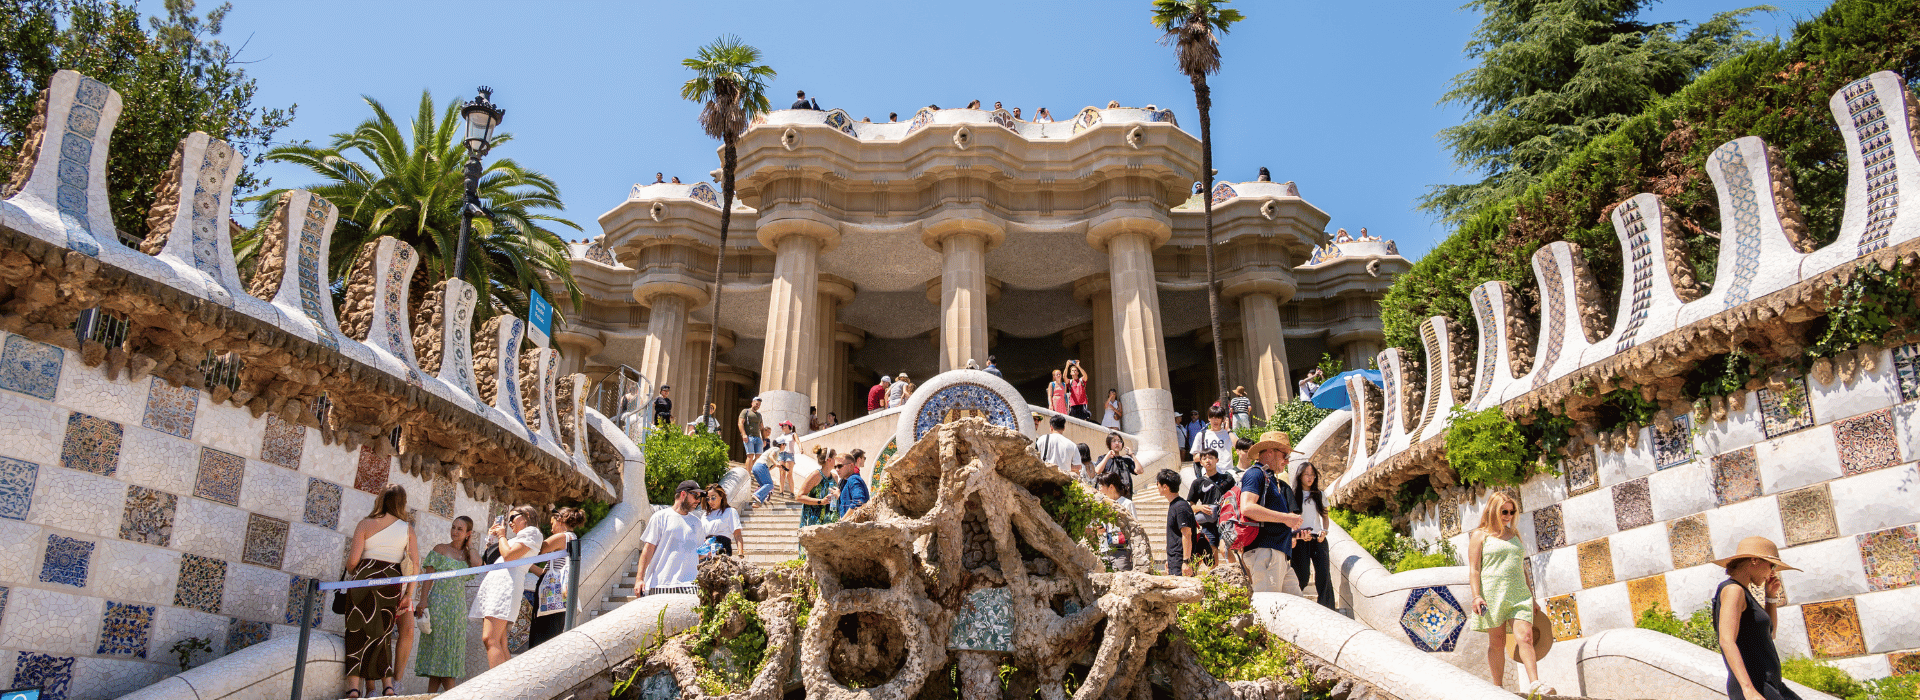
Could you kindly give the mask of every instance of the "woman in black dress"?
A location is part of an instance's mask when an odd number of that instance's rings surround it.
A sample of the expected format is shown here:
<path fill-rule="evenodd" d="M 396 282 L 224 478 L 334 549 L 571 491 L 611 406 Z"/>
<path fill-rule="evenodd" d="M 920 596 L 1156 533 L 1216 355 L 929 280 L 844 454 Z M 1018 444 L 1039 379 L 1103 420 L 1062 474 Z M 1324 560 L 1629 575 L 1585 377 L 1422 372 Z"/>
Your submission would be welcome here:
<path fill-rule="evenodd" d="M 1783 585 L 1777 573 L 1796 569 L 1779 560 L 1777 545 L 1763 537 L 1748 537 L 1740 542 L 1735 555 L 1714 562 L 1724 567 L 1729 578 L 1718 585 L 1713 601 L 1713 611 L 1721 651 L 1729 673 L 1727 692 L 1729 700 L 1799 700 L 1799 696 L 1787 687 L 1781 675 L 1781 662 L 1773 640 L 1776 623 L 1775 611 L 1784 601 Z M 1756 600 L 1750 592 L 1752 586 L 1764 586 L 1766 600 Z"/>

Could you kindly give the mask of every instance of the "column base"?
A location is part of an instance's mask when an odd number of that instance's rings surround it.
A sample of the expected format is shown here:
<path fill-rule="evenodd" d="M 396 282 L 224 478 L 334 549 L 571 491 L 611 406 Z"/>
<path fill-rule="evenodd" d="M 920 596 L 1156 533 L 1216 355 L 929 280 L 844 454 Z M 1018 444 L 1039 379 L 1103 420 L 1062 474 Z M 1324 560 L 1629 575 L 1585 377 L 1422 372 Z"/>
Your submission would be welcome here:
<path fill-rule="evenodd" d="M 758 395 L 762 401 L 761 411 L 763 424 L 772 428 L 774 437 L 778 437 L 780 433 L 779 424 L 784 421 L 791 421 L 796 427 L 796 435 L 804 435 L 808 433 L 808 410 L 811 404 L 808 395 L 799 392 L 780 390 L 763 391 Z"/>
<path fill-rule="evenodd" d="M 1121 401 L 1124 412 L 1123 426 L 1126 431 L 1136 436 L 1140 442 L 1135 457 L 1147 470 L 1149 476 L 1162 468 L 1179 469 L 1179 446 L 1174 424 L 1176 413 L 1170 391 L 1163 389 L 1139 389 L 1121 394 Z"/>

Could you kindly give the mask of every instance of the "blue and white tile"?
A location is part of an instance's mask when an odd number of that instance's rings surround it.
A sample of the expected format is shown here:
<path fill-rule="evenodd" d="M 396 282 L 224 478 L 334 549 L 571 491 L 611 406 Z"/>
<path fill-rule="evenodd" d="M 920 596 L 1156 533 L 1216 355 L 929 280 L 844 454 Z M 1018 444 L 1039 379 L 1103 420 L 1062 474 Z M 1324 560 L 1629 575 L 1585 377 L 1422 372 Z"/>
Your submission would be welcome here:
<path fill-rule="evenodd" d="M 248 460 L 240 494 L 239 505 L 242 509 L 290 521 L 300 521 L 304 514 L 308 478 L 300 473 L 256 460 Z"/>
<path fill-rule="evenodd" d="M 104 612 L 104 599 L 45 589 L 14 587 L 10 593 L 4 624 L 0 624 L 0 647 L 35 650 L 60 655 L 92 655 L 97 647 L 100 621 Z"/>
<path fill-rule="evenodd" d="M 1708 528 L 1713 545 L 1713 557 L 1717 559 L 1733 555 L 1736 551 L 1740 540 L 1750 536 L 1765 537 L 1777 543 L 1786 541 L 1775 496 L 1769 495 L 1743 501 L 1707 511 Z"/>
<path fill-rule="evenodd" d="M 0 388 L 51 401 L 55 401 L 66 350 L 58 347 L 33 341 L 18 335 L 8 334 L 0 342 Z"/>
<path fill-rule="evenodd" d="M 119 475 L 125 481 L 152 489 L 182 496 L 185 501 L 193 492 L 199 464 L 200 447 L 190 441 L 135 425 L 129 425 L 125 429 Z"/>
<path fill-rule="evenodd" d="M 67 412 L 50 404 L 15 393 L 0 391 L 0 455 L 44 465 L 57 464 L 64 439 L 67 421 Z"/>
<path fill-rule="evenodd" d="M 1745 392 L 1743 400 L 1737 408 L 1730 406 L 1725 420 L 1716 421 L 1709 418 L 1703 422 L 1698 443 L 1701 455 L 1708 456 L 1728 453 L 1754 444 L 1766 439 L 1756 392 Z"/>
<path fill-rule="evenodd" d="M 1822 423 L 1832 422 L 1901 403 L 1897 374 L 1893 370 L 1891 352 L 1883 349 L 1879 354 L 1875 371 L 1857 373 L 1852 383 L 1846 382 L 1836 373 L 1831 384 L 1821 384 L 1809 376 L 1806 381 L 1809 400 L 1815 416 Z"/>
<path fill-rule="evenodd" d="M 1712 596 L 1718 582 L 1726 579 L 1723 568 L 1708 563 L 1667 572 L 1665 576 L 1669 591 L 1669 602 L 1676 614 L 1683 616 L 1690 615 L 1693 611 L 1710 605 Z"/>
<path fill-rule="evenodd" d="M 1562 503 L 1563 523 L 1566 544 L 1570 546 L 1612 534 L 1617 530 L 1611 490 L 1597 490 L 1570 498 Z"/>
<path fill-rule="evenodd" d="M 225 590 L 222 602 L 222 613 L 247 620 L 284 620 L 286 599 L 287 574 L 276 570 L 232 561 L 228 565 Z"/>
<path fill-rule="evenodd" d="M 177 509 L 173 548 L 183 551 L 221 560 L 239 560 L 246 529 L 247 513 L 238 509 L 198 498 L 182 498 Z"/>
<path fill-rule="evenodd" d="M 30 513 L 34 492 L 37 486 L 40 467 L 33 463 L 6 457 L 0 457 L 0 518 L 25 521 Z"/>
<path fill-rule="evenodd" d="M 1624 581 L 1646 577 L 1669 570 L 1673 562 L 1666 526 L 1662 521 L 1653 524 L 1620 532 L 1612 536 L 1609 547 L 1613 558 L 1613 569 L 1617 580 Z"/>
<path fill-rule="evenodd" d="M 1864 473 L 1833 481 L 1830 487 L 1837 527 L 1844 537 L 1920 522 L 1920 471 L 1913 463 Z"/>
<path fill-rule="evenodd" d="M 187 638 L 194 637 L 210 640 L 213 647 L 212 653 L 201 656 L 201 660 L 223 655 L 225 635 L 229 620 L 227 616 L 203 612 L 187 608 L 161 606 L 157 610 L 151 639 L 156 649 L 170 649 L 172 645 Z"/>
<path fill-rule="evenodd" d="M 155 606 L 109 600 L 105 604 L 106 611 L 102 619 L 98 647 L 95 654 L 145 659 L 150 658 L 160 658 L 150 646 L 150 634 L 155 610 Z"/>
<path fill-rule="evenodd" d="M 86 589 L 94 579 L 92 567 L 95 542 L 87 539 L 70 537 L 55 533 L 49 533 L 38 576 L 35 580 L 40 583 L 71 587 L 75 589 Z"/>
<path fill-rule="evenodd" d="M 148 381 L 108 380 L 100 368 L 88 368 L 79 360 L 78 353 L 68 353 L 60 384 L 59 401 L 62 406 L 75 411 L 105 418 L 126 425 L 140 425 L 149 387 Z"/>
<path fill-rule="evenodd" d="M 28 651 L 18 653 L 10 685 L 14 687 L 36 688 L 40 690 L 39 697 L 49 700 L 68 700 L 73 697 L 73 674 L 77 659 L 73 656 L 59 656 Z"/>
<path fill-rule="evenodd" d="M 166 663 L 156 663 L 125 659 L 80 657 L 76 659 L 70 697 L 76 700 L 119 698 L 158 682 L 178 672 L 173 655 L 165 649 L 156 647 L 149 654 L 149 659 L 164 659 Z"/>
<path fill-rule="evenodd" d="M 39 469 L 39 485 L 28 518 L 29 522 L 63 530 L 108 538 L 116 538 L 125 504 L 126 485 L 118 480 L 58 467 Z"/>
<path fill-rule="evenodd" d="M 1920 648 L 1920 587 L 1909 587 L 1862 594 L 1855 598 L 1860 620 L 1862 636 L 1870 653 L 1876 653 Z"/>
<path fill-rule="evenodd" d="M 1800 570 L 1783 572 L 1781 576 L 1788 600 L 1798 602 L 1833 600 L 1862 594 L 1870 591 L 1857 541 L 1854 537 L 1846 536 L 1783 549 L 1780 558 Z"/>
<path fill-rule="evenodd" d="M 1595 631 L 1618 628 L 1631 628 L 1635 626 L 1631 611 L 1630 601 L 1625 580 L 1579 591 L 1574 593 L 1583 633 L 1590 634 Z"/>
<path fill-rule="evenodd" d="M 93 593 L 111 600 L 136 602 L 155 605 L 171 605 L 177 582 L 180 553 L 160 547 L 121 540 L 103 540 L 96 545 L 93 565 L 97 578 L 93 585 Z"/>
<path fill-rule="evenodd" d="M 1664 521 L 1687 516 L 1716 507 L 1711 485 L 1711 460 L 1695 459 L 1688 462 L 1656 472 L 1647 477 L 1655 521 Z"/>
<path fill-rule="evenodd" d="M 1770 494 L 1795 489 L 1841 477 L 1844 473 L 1831 429 L 1804 430 L 1759 443 L 1755 448 L 1755 458 L 1762 484 L 1762 492 Z"/>
<path fill-rule="evenodd" d="M 1599 488 L 1603 489 L 1653 473 L 1655 469 L 1650 428 L 1640 428 L 1637 446 L 1618 451 L 1602 449 L 1596 450 L 1596 464 Z"/>

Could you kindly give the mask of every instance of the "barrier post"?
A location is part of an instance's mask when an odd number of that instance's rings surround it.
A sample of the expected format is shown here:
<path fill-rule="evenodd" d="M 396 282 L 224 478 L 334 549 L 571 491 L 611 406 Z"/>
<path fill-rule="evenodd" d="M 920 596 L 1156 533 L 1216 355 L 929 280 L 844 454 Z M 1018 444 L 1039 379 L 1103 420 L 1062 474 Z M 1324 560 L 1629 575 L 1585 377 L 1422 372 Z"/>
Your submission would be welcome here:
<path fill-rule="evenodd" d="M 565 628 L 569 630 L 573 629 L 576 623 L 576 613 L 580 600 L 580 576 L 582 541 L 576 537 L 569 541 L 567 547 L 567 554 L 569 562 L 568 571 L 568 598 L 565 613 Z"/>
<path fill-rule="evenodd" d="M 293 671 L 291 700 L 302 700 L 306 660 L 308 655 L 309 641 L 315 601 L 318 591 L 319 579 L 309 579 L 306 592 L 303 599 L 299 634 Z"/>

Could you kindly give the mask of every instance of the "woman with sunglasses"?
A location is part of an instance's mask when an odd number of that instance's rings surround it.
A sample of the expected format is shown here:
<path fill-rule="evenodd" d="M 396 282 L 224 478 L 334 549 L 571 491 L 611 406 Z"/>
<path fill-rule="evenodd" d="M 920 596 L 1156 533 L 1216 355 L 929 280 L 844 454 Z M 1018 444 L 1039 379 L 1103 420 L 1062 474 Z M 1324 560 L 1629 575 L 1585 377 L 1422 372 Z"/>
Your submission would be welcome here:
<path fill-rule="evenodd" d="M 745 555 L 742 535 L 742 528 L 738 511 L 730 506 L 725 492 L 718 483 L 707 485 L 703 504 L 706 510 L 707 540 L 711 550 L 709 554 L 724 556 Z"/>
<path fill-rule="evenodd" d="M 541 565 L 534 565 L 528 568 L 538 581 L 534 594 L 535 599 L 534 618 L 530 624 L 528 650 L 565 632 L 565 613 L 567 605 L 570 561 L 568 557 L 562 557 Z M 554 533 L 543 540 L 538 554 L 546 554 L 565 549 L 578 537 L 576 530 L 585 522 L 585 512 L 572 507 L 559 507 L 550 515 L 549 530 Z"/>
<path fill-rule="evenodd" d="M 1495 685 L 1503 685 L 1506 638 L 1509 633 L 1516 636 L 1516 654 L 1530 681 L 1523 691 L 1529 694 L 1555 695 L 1556 691 L 1540 680 L 1535 658 L 1534 631 L 1535 606 L 1524 573 L 1524 549 L 1513 525 L 1518 513 L 1518 504 L 1510 494 L 1496 491 L 1490 497 L 1477 526 L 1471 533 L 1468 546 L 1469 584 L 1472 595 L 1473 630 L 1487 632 L 1489 636 L 1488 657 L 1490 676 Z"/>
<path fill-rule="evenodd" d="M 468 617 L 482 620 L 482 638 L 490 670 L 510 660 L 507 644 L 508 629 L 519 616 L 528 566 L 516 566 L 487 572 L 477 590 Z M 499 561 L 509 561 L 536 556 L 543 543 L 540 530 L 535 524 L 537 512 L 532 506 L 522 505 L 492 525 L 488 533 L 499 542 Z"/>
<path fill-rule="evenodd" d="M 1777 608 L 1786 602 L 1780 571 L 1799 571 L 1780 560 L 1777 545 L 1764 537 L 1746 537 L 1740 542 L 1734 555 L 1714 562 L 1723 567 L 1728 578 L 1718 584 L 1712 605 L 1719 646 L 1728 672 L 1727 693 L 1729 700 L 1799 700 L 1799 696 L 1782 679 L 1781 661 L 1773 640 L 1777 625 Z M 1766 596 L 1764 602 L 1755 598 L 1752 591 L 1761 588 Z"/>

